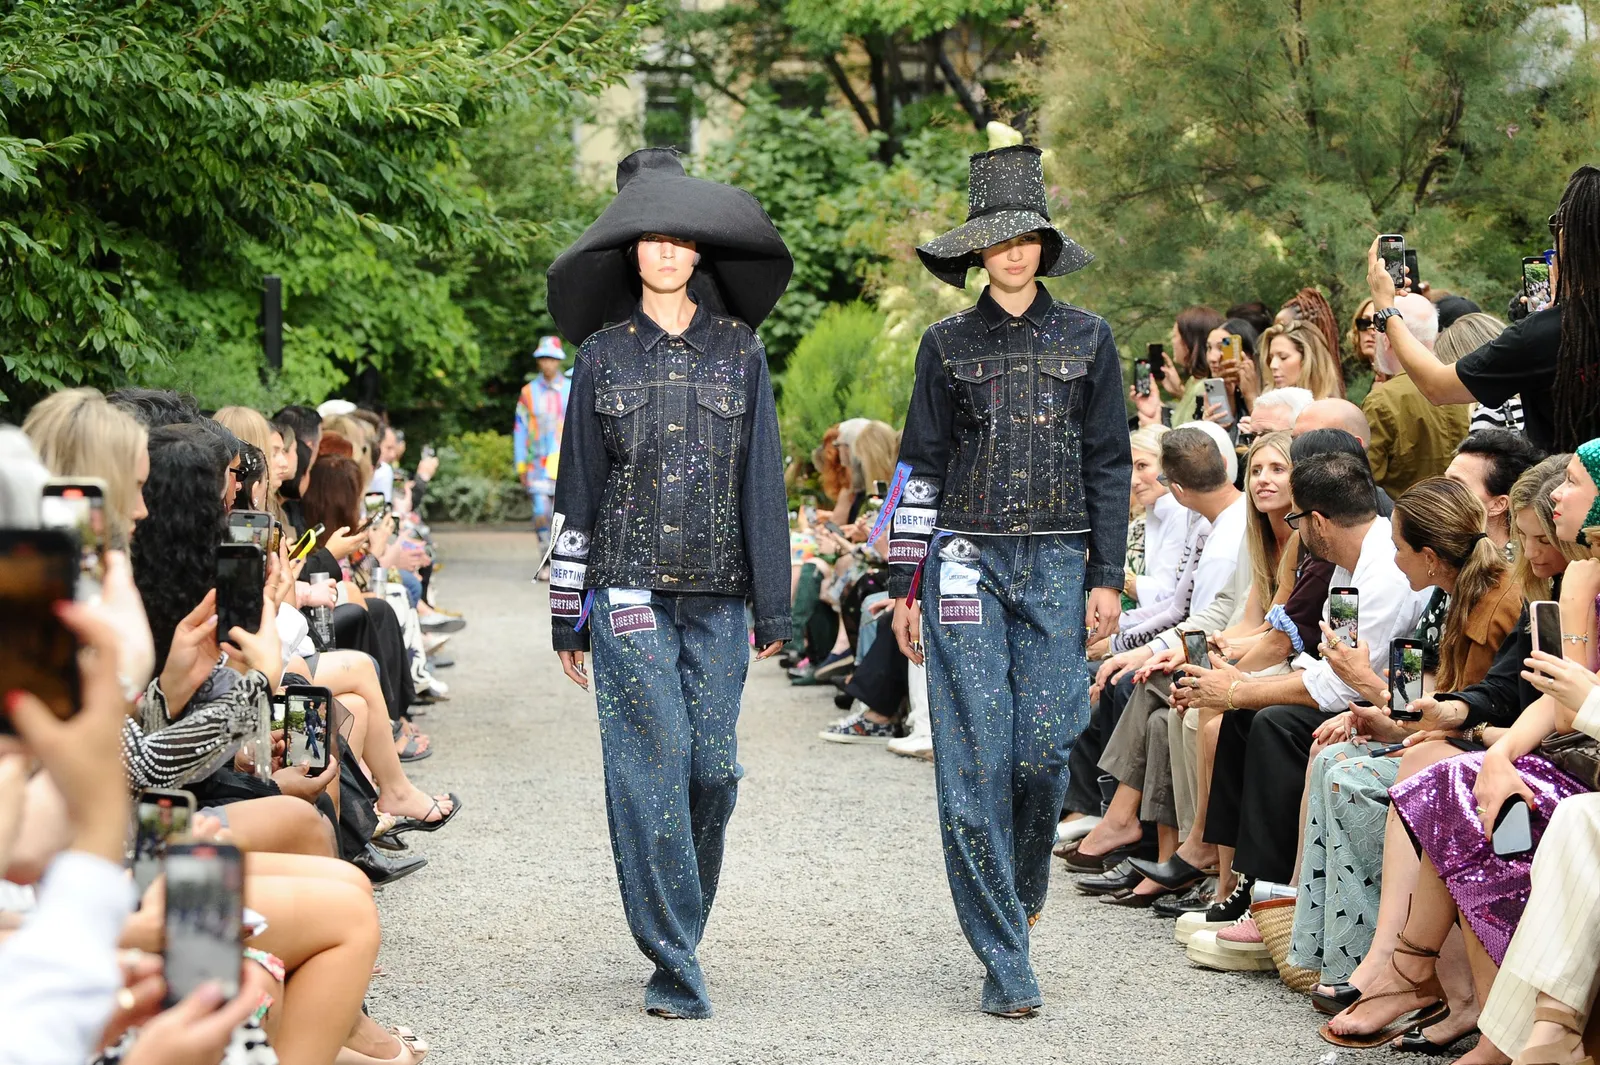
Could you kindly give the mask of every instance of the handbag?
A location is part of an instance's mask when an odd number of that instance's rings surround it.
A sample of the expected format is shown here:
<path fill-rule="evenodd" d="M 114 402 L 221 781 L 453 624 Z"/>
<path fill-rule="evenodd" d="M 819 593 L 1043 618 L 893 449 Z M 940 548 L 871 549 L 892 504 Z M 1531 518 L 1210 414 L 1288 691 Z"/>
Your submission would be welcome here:
<path fill-rule="evenodd" d="M 1580 782 L 1591 791 L 1600 791 L 1600 742 L 1583 732 L 1551 733 L 1540 744 L 1539 753 L 1558 768 Z"/>

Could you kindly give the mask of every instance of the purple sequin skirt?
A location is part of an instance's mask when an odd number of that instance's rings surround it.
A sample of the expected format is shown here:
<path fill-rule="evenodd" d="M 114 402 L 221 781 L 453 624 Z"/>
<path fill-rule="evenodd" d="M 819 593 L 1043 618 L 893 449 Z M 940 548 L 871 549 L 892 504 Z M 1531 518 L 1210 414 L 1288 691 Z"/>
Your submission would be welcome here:
<path fill-rule="evenodd" d="M 1392 804 L 1446 885 L 1461 914 L 1497 966 L 1501 963 L 1530 895 L 1530 871 L 1534 852 L 1505 860 L 1495 855 L 1476 812 L 1477 804 L 1473 789 L 1484 757 L 1480 751 L 1442 761 L 1391 788 Z M 1535 849 L 1559 800 L 1589 790 L 1540 756 L 1530 755 L 1518 759 L 1514 765 L 1534 793 L 1530 820 Z"/>

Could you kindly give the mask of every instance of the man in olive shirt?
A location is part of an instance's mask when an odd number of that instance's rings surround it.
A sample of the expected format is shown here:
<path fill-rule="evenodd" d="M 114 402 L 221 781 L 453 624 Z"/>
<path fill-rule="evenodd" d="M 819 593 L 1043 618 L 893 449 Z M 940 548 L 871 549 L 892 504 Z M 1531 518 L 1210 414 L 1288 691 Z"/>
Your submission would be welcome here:
<path fill-rule="evenodd" d="M 1470 411 L 1466 404 L 1433 405 L 1401 366 L 1385 336 L 1380 336 L 1376 362 L 1381 372 L 1391 375 L 1388 380 L 1373 387 L 1361 406 L 1369 426 L 1368 458 L 1375 483 L 1395 498 L 1421 479 L 1444 475 L 1456 448 L 1469 432 Z M 1402 313 L 1402 328 L 1427 350 L 1433 350 L 1438 331 L 1438 314 L 1433 304 L 1425 297 L 1410 293 L 1398 296 L 1393 303 Z"/>

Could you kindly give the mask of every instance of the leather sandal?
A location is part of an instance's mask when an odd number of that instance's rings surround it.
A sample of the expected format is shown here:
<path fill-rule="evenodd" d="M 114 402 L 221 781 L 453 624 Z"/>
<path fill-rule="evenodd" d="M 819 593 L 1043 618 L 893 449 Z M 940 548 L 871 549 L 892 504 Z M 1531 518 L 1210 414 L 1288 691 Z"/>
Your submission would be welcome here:
<path fill-rule="evenodd" d="M 1557 1024 L 1568 1033 L 1567 1038 L 1557 1043 L 1550 1043 L 1527 1047 L 1513 1061 L 1512 1065 L 1566 1065 L 1575 1050 L 1581 1050 L 1584 1023 L 1568 1009 L 1542 1006 L 1534 1010 L 1535 1023 L 1542 1021 Z M 1585 1056 L 1576 1065 L 1594 1065 L 1593 1056 Z"/>
<path fill-rule="evenodd" d="M 1448 1017 L 1450 1012 L 1444 991 L 1438 980 L 1436 971 L 1431 971 L 1424 980 L 1416 981 L 1405 975 L 1391 957 L 1390 967 L 1406 986 L 1398 990 L 1361 995 L 1349 1009 L 1354 1009 L 1363 1002 L 1405 995 L 1418 994 L 1433 998 L 1433 1002 L 1413 1010 L 1375 1032 L 1342 1034 L 1334 1031 L 1330 1023 L 1322 1026 L 1319 1033 L 1325 1041 L 1340 1047 L 1364 1049 L 1374 1048 L 1392 1040 L 1403 1032 L 1436 1024 Z M 1435 960 L 1440 956 L 1438 951 L 1418 947 L 1401 934 L 1394 953 Z"/>
<path fill-rule="evenodd" d="M 1215 869 L 1209 872 L 1193 866 L 1176 853 L 1164 862 L 1155 862 L 1137 858 L 1132 859 L 1133 866 L 1145 877 L 1169 891 L 1182 891 L 1203 880 L 1209 875 L 1214 875 Z"/>
<path fill-rule="evenodd" d="M 405 1027 L 399 1026 L 385 1030 L 400 1042 L 400 1052 L 392 1058 L 379 1058 L 359 1053 L 347 1047 L 341 1047 L 335 1059 L 335 1065 L 419 1065 L 428 1052 L 429 1046 Z"/>
<path fill-rule="evenodd" d="M 1348 983 L 1328 985 L 1329 992 L 1313 990 L 1311 995 L 1314 1007 L 1317 1011 L 1329 1016 L 1336 1016 L 1355 1003 L 1360 997 L 1361 993 L 1359 989 Z"/>

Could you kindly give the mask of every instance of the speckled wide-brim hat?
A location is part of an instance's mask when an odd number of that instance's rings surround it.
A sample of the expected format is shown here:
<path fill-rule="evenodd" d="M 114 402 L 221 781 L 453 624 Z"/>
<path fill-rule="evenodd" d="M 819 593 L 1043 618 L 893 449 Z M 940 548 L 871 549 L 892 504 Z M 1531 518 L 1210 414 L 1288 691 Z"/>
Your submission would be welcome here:
<path fill-rule="evenodd" d="M 739 318 L 754 329 L 765 319 L 787 287 L 794 261 L 771 219 L 751 193 L 725 184 L 687 176 L 675 150 L 655 148 L 636 151 L 618 163 L 616 196 L 592 225 L 552 263 L 547 273 L 548 305 L 561 331 L 570 343 L 579 344 L 605 325 L 626 320 L 640 298 L 638 271 L 627 255 L 643 234 L 658 233 L 695 241 L 701 258 L 689 283 L 689 294 L 710 312 Z"/>
<path fill-rule="evenodd" d="M 1030 232 L 1039 232 L 1043 239 L 1039 276 L 1055 277 L 1075 271 L 1093 262 L 1093 256 L 1051 223 L 1045 192 L 1041 151 L 1034 146 L 1015 145 L 973 155 L 970 160 L 968 221 L 916 249 L 924 265 L 939 279 L 960 289 L 965 287 L 968 270 L 982 266 L 981 250 Z"/>

